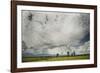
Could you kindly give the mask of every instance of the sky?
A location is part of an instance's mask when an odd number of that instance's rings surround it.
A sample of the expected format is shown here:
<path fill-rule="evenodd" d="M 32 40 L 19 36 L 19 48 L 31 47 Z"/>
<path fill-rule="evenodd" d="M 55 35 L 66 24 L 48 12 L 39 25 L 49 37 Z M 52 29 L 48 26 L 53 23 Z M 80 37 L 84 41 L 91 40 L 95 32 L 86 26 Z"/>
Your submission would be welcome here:
<path fill-rule="evenodd" d="M 41 53 L 52 54 L 50 53 L 54 54 L 57 53 L 57 50 L 60 49 L 58 52 L 61 52 L 61 47 L 65 47 L 63 51 L 70 49 L 72 50 L 76 50 L 78 53 L 79 55 L 80 51 L 82 53 L 87 53 L 85 52 L 89 53 L 89 49 L 90 33 L 90 14 L 88 13 L 84 13 L 68 12 L 51 12 L 39 11 L 35 11 L 23 10 L 22 13 L 22 41 L 24 41 L 26 46 L 27 46 L 27 48 L 26 53 L 28 50 L 29 54 L 31 51 L 32 53 L 38 49 L 42 50 L 43 52 L 41 52 Z M 45 50 L 47 49 L 47 51 L 44 51 Z M 40 50 L 39 52 L 40 54 Z"/>

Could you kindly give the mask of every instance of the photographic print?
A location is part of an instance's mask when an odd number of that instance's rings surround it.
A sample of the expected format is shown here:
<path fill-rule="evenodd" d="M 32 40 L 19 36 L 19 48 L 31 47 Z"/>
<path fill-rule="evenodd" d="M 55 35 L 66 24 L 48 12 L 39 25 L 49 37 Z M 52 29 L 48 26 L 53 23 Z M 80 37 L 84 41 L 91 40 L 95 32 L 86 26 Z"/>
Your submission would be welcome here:
<path fill-rule="evenodd" d="M 11 71 L 12 73 L 17 72 L 39 71 L 50 70 L 69 69 L 80 68 L 84 68 L 97 67 L 97 6 L 89 5 L 68 4 L 58 3 L 35 2 L 27 1 L 11 1 Z"/>
<path fill-rule="evenodd" d="M 80 60 L 89 59 L 90 51 L 90 19 L 90 15 L 89 13 L 85 13 L 69 12 L 53 12 L 37 11 L 23 10 L 21 11 L 22 15 L 22 36 L 22 61 L 25 62 L 43 61 L 55 61 L 72 60 Z"/>

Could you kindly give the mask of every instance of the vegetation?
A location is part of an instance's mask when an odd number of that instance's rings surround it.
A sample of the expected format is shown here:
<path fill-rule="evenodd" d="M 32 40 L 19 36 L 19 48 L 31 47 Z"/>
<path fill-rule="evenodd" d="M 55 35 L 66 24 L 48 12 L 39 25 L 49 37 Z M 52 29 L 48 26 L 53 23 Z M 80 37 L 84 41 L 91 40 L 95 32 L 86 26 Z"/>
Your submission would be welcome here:
<path fill-rule="evenodd" d="M 22 58 L 22 62 L 31 62 L 44 61 L 58 61 L 71 60 L 82 60 L 89 59 L 89 55 L 78 55 L 76 56 L 57 56 L 49 57 L 51 56 L 47 57 L 24 57 Z"/>

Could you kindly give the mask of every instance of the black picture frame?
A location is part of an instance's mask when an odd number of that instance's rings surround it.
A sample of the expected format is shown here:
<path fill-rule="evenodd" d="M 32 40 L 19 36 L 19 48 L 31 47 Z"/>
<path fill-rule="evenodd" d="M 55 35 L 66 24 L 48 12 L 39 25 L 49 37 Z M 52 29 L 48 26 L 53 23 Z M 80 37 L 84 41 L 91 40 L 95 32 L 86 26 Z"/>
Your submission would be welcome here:
<path fill-rule="evenodd" d="M 93 5 L 86 5 L 72 4 L 55 3 L 40 2 L 23 1 L 11 1 L 11 71 L 12 73 L 17 72 L 23 72 L 34 71 L 38 71 L 53 70 L 68 69 L 85 68 L 88 68 L 97 67 L 97 6 Z M 94 34 L 93 32 L 94 36 L 94 49 L 95 47 L 94 52 L 94 64 L 89 64 L 75 65 L 71 65 L 57 66 L 43 67 L 37 67 L 23 68 L 17 68 L 17 5 L 32 6 L 38 6 L 51 7 L 66 8 L 71 8 L 86 9 L 90 9 L 94 10 Z"/>

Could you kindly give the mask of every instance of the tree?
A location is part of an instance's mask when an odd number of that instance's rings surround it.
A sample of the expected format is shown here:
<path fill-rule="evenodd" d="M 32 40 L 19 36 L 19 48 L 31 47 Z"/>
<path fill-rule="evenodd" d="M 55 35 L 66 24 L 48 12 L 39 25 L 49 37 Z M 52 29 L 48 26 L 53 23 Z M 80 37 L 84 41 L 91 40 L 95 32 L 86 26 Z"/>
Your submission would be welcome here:
<path fill-rule="evenodd" d="M 57 52 L 56 56 L 58 57 L 59 55 Z"/>
<path fill-rule="evenodd" d="M 24 49 L 24 50 L 28 48 L 25 42 L 23 40 L 22 43 L 22 49 Z"/>
<path fill-rule="evenodd" d="M 73 56 L 75 56 L 75 50 L 73 53 Z"/>
<path fill-rule="evenodd" d="M 75 51 L 73 51 L 71 55 L 74 56 L 75 56 Z"/>
<path fill-rule="evenodd" d="M 67 53 L 68 57 L 69 55 L 69 50 Z"/>

